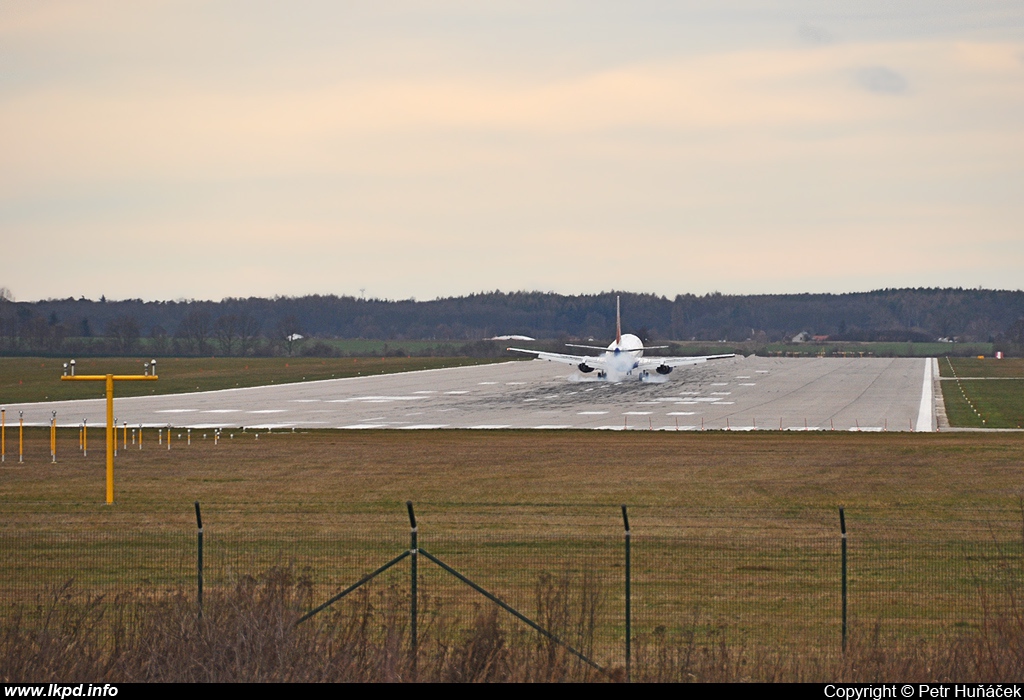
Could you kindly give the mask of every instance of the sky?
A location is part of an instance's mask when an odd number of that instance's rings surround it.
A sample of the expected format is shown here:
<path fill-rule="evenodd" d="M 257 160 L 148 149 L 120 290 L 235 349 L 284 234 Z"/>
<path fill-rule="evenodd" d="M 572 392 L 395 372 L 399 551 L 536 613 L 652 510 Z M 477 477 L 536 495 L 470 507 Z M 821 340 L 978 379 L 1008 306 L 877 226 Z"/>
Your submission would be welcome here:
<path fill-rule="evenodd" d="M 0 11 L 0 280 L 18 300 L 74 297 L 157 300 L 317 294 L 428 299 L 486 291 L 538 290 L 574 294 L 618 290 L 661 294 L 847 292 L 893 287 L 973 287 L 1021 289 L 1024 283 L 1024 7 L 1019 1 L 871 0 L 840 2 L 521 0 L 357 3 L 313 0 L 2 0 Z"/>

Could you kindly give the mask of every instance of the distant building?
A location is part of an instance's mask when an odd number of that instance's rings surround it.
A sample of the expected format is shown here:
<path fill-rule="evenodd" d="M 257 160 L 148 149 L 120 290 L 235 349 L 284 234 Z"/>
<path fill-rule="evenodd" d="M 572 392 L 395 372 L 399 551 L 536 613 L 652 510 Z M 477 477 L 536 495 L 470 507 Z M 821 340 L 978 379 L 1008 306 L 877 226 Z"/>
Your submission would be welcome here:
<path fill-rule="evenodd" d="M 808 332 L 804 331 L 795 336 L 791 340 L 791 342 L 796 343 L 804 343 L 809 341 L 811 337 Z"/>

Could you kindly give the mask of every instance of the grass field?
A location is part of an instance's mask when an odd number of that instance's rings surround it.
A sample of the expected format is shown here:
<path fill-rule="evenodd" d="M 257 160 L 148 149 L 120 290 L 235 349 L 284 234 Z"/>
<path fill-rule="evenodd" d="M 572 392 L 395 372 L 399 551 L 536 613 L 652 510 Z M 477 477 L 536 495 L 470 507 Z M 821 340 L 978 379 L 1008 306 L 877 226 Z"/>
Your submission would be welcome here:
<path fill-rule="evenodd" d="M 407 498 L 418 505 L 420 544 L 525 610 L 534 609 L 540 576 L 591 577 L 603 600 L 601 643 L 610 650 L 621 637 L 622 524 L 618 504 L 629 503 L 634 537 L 634 605 L 638 632 L 687 630 L 775 644 L 835 642 L 838 626 L 838 506 L 845 506 L 851 541 L 852 620 L 864 630 L 879 622 L 888 634 L 935 634 L 952 626 L 976 626 L 982 614 L 979 585 L 994 586 L 1018 575 L 1021 524 L 1018 497 L 1024 485 L 1024 436 L 1014 434 L 597 433 L 586 431 L 351 431 L 228 435 L 218 445 L 196 433 L 190 447 L 175 439 L 170 452 L 150 435 L 142 452 L 129 446 L 118 458 L 115 506 L 103 506 L 103 452 L 95 449 L 86 459 L 77 451 L 77 432 L 60 433 L 57 465 L 49 464 L 47 432 L 31 429 L 23 465 L 14 461 L 8 432 L 8 461 L 0 470 L 4 547 L 0 588 L 9 599 L 39 596 L 39 583 L 72 570 L 83 588 L 127 579 L 133 587 L 187 585 L 194 580 L 194 499 L 203 504 L 211 582 L 285 563 L 313 572 L 315 595 L 321 598 L 408 547 Z M 421 562 L 426 606 L 448 605 L 471 611 L 481 599 Z M 386 575 L 380 584 L 398 591 L 409 578 L 405 568 Z"/>
<path fill-rule="evenodd" d="M 296 382 L 481 364 L 517 358 L 422 357 L 408 358 L 384 357 L 348 358 L 157 358 L 159 381 L 152 383 L 124 383 L 117 386 L 117 397 L 189 392 Z M 0 400 L 9 403 L 103 397 L 105 392 L 101 383 L 94 385 L 60 381 L 63 362 L 49 358 L 19 358 L 1 357 L 0 362 Z M 85 358 L 77 361 L 77 374 L 142 374 L 144 362 L 137 358 Z"/>
<path fill-rule="evenodd" d="M 918 357 L 942 357 L 954 354 L 961 356 L 992 355 L 993 345 L 989 343 L 964 343 L 916 342 L 832 342 L 816 343 L 808 342 L 799 344 L 787 343 L 773 343 L 763 347 L 759 354 L 787 354 L 801 356 L 815 356 L 821 354 L 831 356 Z"/>
<path fill-rule="evenodd" d="M 1024 428 L 1024 359 L 1019 358 L 1002 360 L 969 358 L 943 358 L 939 361 L 940 375 L 945 378 L 941 383 L 947 418 L 953 427 L 998 428 Z"/>

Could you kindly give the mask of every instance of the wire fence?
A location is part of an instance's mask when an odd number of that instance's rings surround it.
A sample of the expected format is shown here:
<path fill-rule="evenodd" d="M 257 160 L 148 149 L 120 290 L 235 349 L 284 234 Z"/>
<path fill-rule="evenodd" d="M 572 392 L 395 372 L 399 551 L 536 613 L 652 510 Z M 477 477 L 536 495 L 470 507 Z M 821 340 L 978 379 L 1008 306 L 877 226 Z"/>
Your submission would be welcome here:
<path fill-rule="evenodd" d="M 654 511 L 641 509 L 632 517 L 629 613 L 627 620 L 625 534 L 620 523 L 562 533 L 558 527 L 538 535 L 510 509 L 505 513 L 516 527 L 501 529 L 424 525 L 418 527 L 417 620 L 419 626 L 467 624 L 494 603 L 426 557 L 431 555 L 544 628 L 571 638 L 565 640 L 602 660 L 621 659 L 628 624 L 633 641 L 665 636 L 773 647 L 838 648 L 843 638 L 841 537 L 836 516 L 797 521 L 792 528 L 760 528 L 749 522 L 737 526 L 735 517 L 713 521 L 690 514 L 674 526 L 671 511 L 658 512 L 657 526 L 645 529 L 642 521 Z M 1024 562 L 1019 525 L 1004 517 L 999 526 L 955 527 L 932 533 L 869 518 L 862 524 L 848 516 L 848 626 L 851 633 L 922 639 L 981 627 L 987 617 L 1014 607 Z M 197 595 L 197 530 L 176 532 L 0 531 L 0 591 L 6 612 L 43 607 L 58 587 L 70 580 L 76 590 L 120 600 L 151 601 L 164 596 Z M 208 595 L 272 569 L 286 568 L 304 586 L 306 610 L 327 600 L 394 557 L 411 550 L 408 526 L 310 532 L 220 531 L 208 521 L 203 533 L 203 584 Z M 412 584 L 408 557 L 331 607 L 333 614 L 355 615 L 370 595 L 391 601 L 408 621 Z"/>

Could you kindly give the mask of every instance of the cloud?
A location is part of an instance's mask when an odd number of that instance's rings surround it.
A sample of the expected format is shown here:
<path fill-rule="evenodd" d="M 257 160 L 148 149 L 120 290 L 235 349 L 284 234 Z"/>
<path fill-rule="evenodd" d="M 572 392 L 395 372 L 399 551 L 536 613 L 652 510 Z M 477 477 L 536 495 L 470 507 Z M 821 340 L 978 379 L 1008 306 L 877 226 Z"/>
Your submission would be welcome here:
<path fill-rule="evenodd" d="M 873 93 L 896 95 L 908 92 L 909 86 L 907 80 L 897 72 L 883 66 L 861 68 L 858 72 L 858 81 L 862 87 Z"/>
<path fill-rule="evenodd" d="M 834 40 L 831 34 L 825 29 L 819 26 L 804 24 L 799 26 L 797 32 L 798 37 L 802 42 L 813 45 L 822 45 L 831 44 Z"/>

